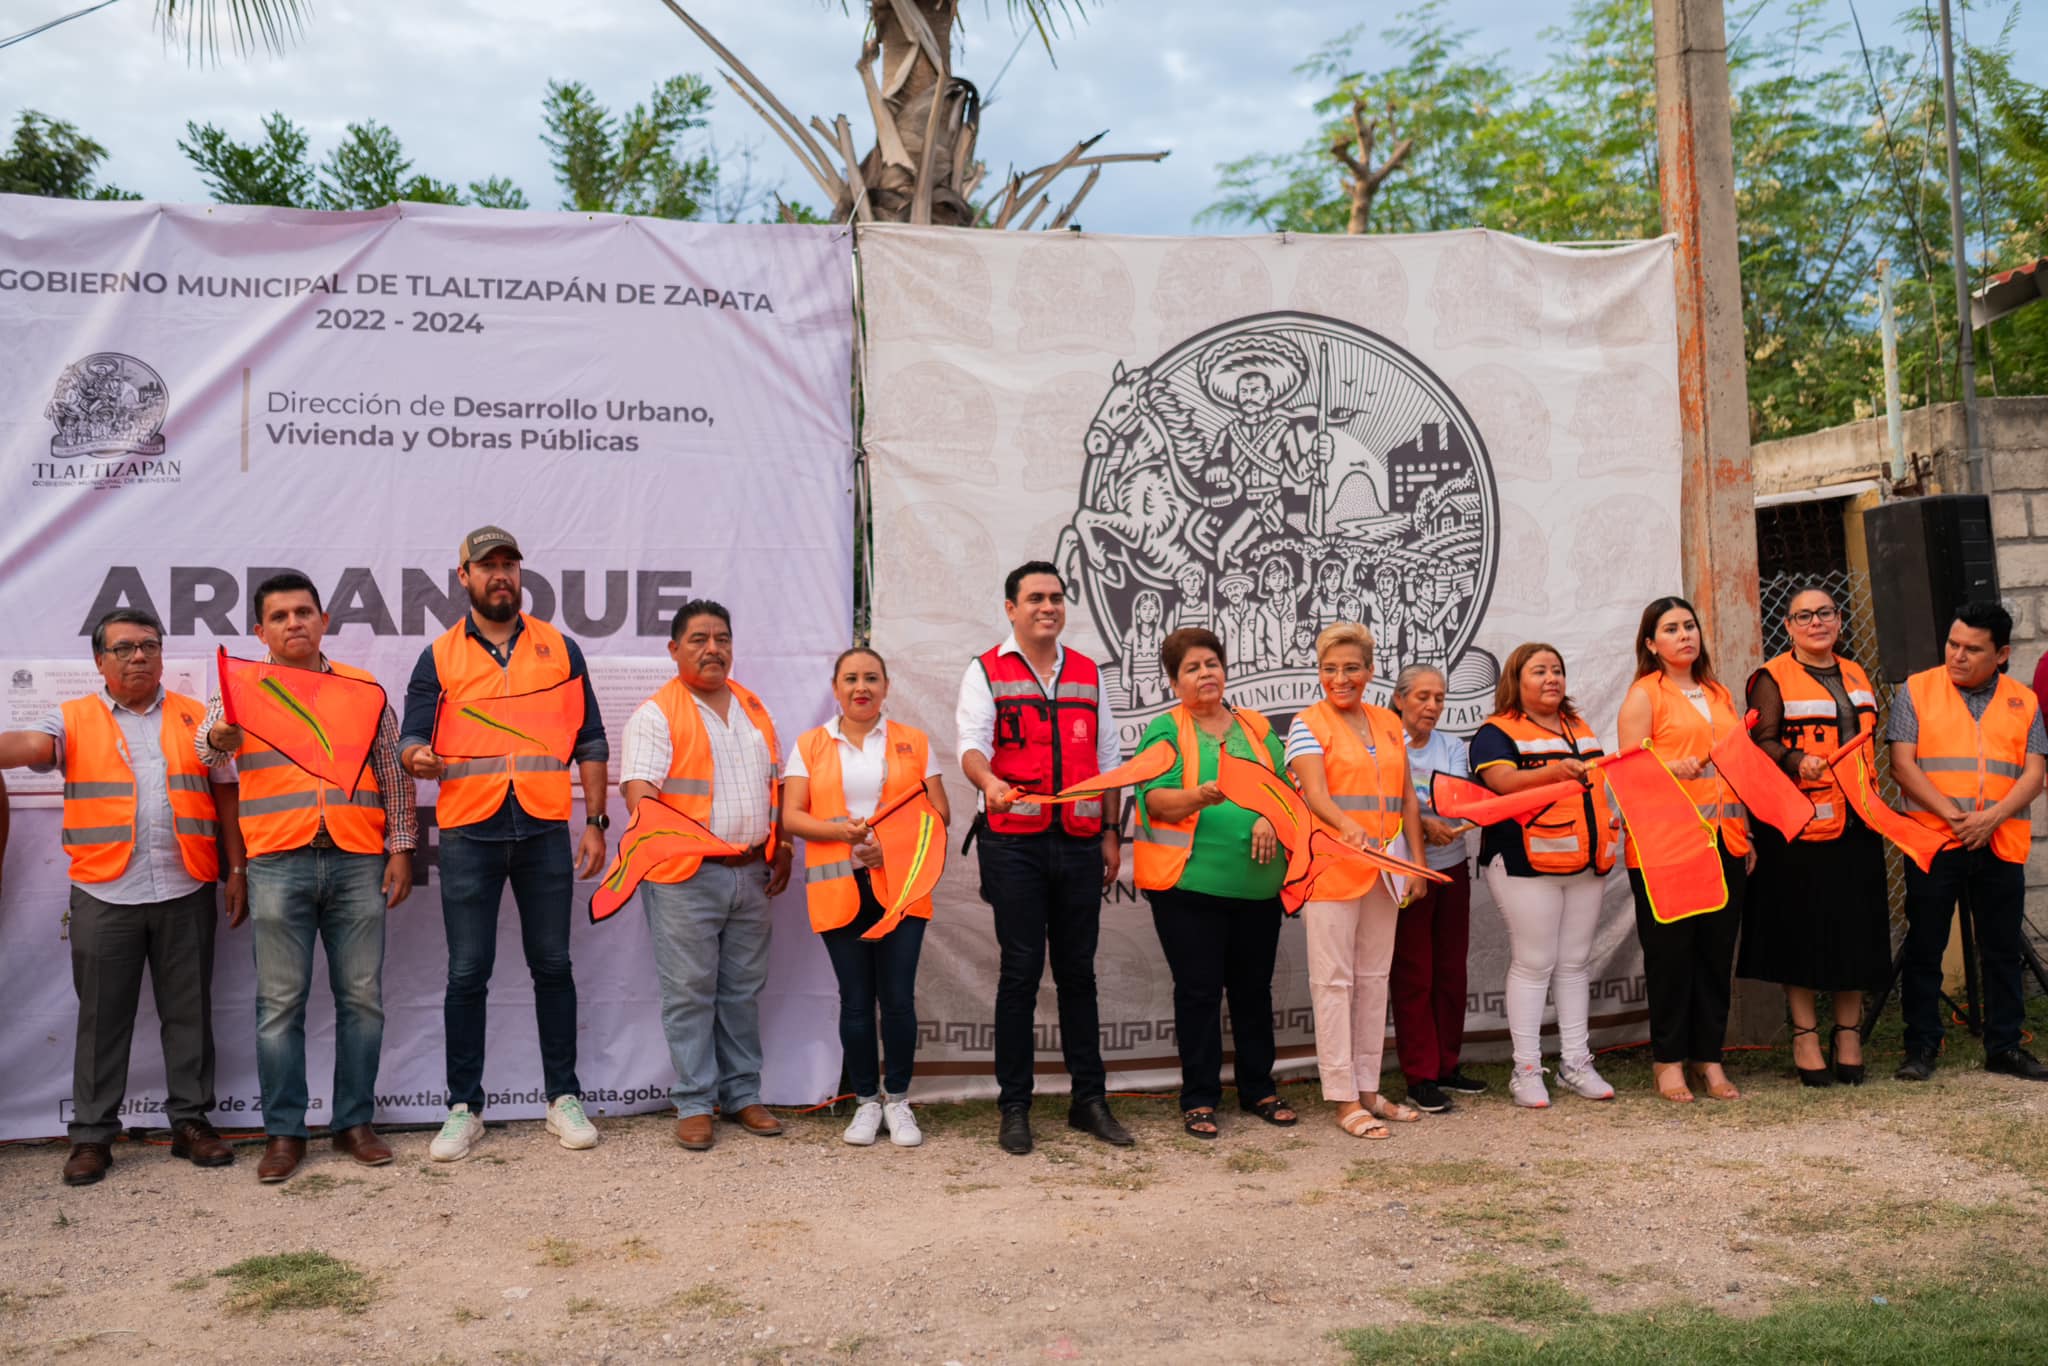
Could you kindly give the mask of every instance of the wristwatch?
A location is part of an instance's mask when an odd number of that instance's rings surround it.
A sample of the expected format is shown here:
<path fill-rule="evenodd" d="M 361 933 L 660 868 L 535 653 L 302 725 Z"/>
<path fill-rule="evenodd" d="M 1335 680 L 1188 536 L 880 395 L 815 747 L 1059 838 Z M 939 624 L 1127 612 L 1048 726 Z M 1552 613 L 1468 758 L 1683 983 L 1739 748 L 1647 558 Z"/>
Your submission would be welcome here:
<path fill-rule="evenodd" d="M 586 824 L 601 831 L 609 830 L 610 823 L 608 815 L 600 813 L 587 816 Z"/>

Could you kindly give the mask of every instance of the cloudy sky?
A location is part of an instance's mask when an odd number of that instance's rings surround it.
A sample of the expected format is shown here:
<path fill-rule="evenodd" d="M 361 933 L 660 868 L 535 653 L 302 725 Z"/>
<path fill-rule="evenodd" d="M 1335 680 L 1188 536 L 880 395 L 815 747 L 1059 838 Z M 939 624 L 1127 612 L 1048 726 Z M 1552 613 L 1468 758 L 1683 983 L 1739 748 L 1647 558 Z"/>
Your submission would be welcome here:
<path fill-rule="evenodd" d="M 397 131 L 420 171 L 458 182 L 505 174 L 543 208 L 558 202 L 540 135 L 542 97 L 549 78 L 581 80 L 615 108 L 644 100 L 657 81 L 682 70 L 712 75 L 715 58 L 656 0 L 318 0 L 303 40 L 284 56 L 227 57 L 219 67 L 201 68 L 160 42 L 148 0 L 124 1 L 0 52 L 0 115 L 31 108 L 70 122 L 111 149 L 103 177 L 154 200 L 204 201 L 204 187 L 175 147 L 187 120 L 217 123 L 239 138 L 255 138 L 263 115 L 279 109 L 310 131 L 317 157 L 354 121 L 377 118 Z M 1109 129 L 1105 150 L 1171 150 L 1166 163 L 1109 168 L 1079 217 L 1089 230 L 1169 234 L 1197 231 L 1194 218 L 1215 196 L 1216 164 L 1251 152 L 1293 149 L 1313 133 L 1315 88 L 1292 70 L 1313 49 L 1363 20 L 1360 54 L 1370 64 L 1390 57 L 1376 32 L 1405 5 L 1341 0 L 1106 0 L 1054 43 L 1055 68 L 1035 36 L 1020 42 L 1002 0 L 965 0 L 969 21 L 955 69 L 991 92 L 979 148 L 993 169 L 1053 160 L 1079 137 Z M 689 0 L 686 7 L 802 115 L 861 114 L 865 104 L 852 65 L 861 45 L 860 21 L 819 0 Z M 1543 30 L 1564 20 L 1569 0 L 1446 0 L 1448 18 L 1524 67 L 1541 61 Z M 821 195 L 751 112 L 722 90 L 709 131 L 725 152 L 752 145 L 757 179 L 815 204 Z M 87 0 L 12 0 L 0 9 L 0 37 L 80 7 Z M 2048 47 L 2048 7 L 2022 16 L 2015 41 L 2020 52 Z M 1885 0 L 1862 6 L 1871 41 L 1903 43 Z M 1987 39 L 2012 10 L 2012 0 L 1996 0 L 1978 13 L 1971 36 Z M 1849 0 L 1828 0 L 1845 22 Z"/>

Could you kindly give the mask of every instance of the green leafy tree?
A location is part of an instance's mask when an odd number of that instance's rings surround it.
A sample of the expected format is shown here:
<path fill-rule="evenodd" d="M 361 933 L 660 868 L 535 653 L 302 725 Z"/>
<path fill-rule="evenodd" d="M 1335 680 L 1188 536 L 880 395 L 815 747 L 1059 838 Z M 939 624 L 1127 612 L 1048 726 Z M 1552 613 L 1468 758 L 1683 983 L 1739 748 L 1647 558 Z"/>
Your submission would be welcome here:
<path fill-rule="evenodd" d="M 467 197 L 458 185 L 415 172 L 395 132 L 375 120 L 347 125 L 342 141 L 315 167 L 306 133 L 279 111 L 264 119 L 264 137 L 253 143 L 239 143 L 216 126 L 189 123 L 180 149 L 201 175 L 214 201 L 222 203 L 330 210 L 369 210 L 400 201 L 455 204 L 472 202 L 495 208 L 528 208 L 524 193 L 502 176 L 470 182 Z"/>
<path fill-rule="evenodd" d="M 713 92 L 699 76 L 684 74 L 670 77 L 655 88 L 649 101 L 616 116 L 583 83 L 551 81 L 544 104 L 545 142 L 566 209 L 682 219 L 696 218 L 717 186 L 717 169 L 709 155 L 689 155 L 685 136 L 705 126 Z"/>
<path fill-rule="evenodd" d="M 213 124 L 186 123 L 188 141 L 179 140 L 178 147 L 199 173 L 215 203 L 288 207 L 313 207 L 316 171 L 309 159 L 307 134 L 278 111 L 263 119 L 264 137 L 255 143 L 238 143 Z"/>
<path fill-rule="evenodd" d="M 459 186 L 411 172 L 413 162 L 406 157 L 397 137 L 386 125 L 373 121 L 348 125 L 344 140 L 329 152 L 320 168 L 312 207 L 331 210 L 354 210 L 375 208 L 399 201 L 453 204 L 464 202 Z"/>
<path fill-rule="evenodd" d="M 11 142 L 0 153 L 0 192 L 60 198 L 107 200 L 132 200 L 140 197 L 95 180 L 96 169 L 108 154 L 102 145 L 80 133 L 74 125 L 54 119 L 30 109 L 20 114 Z"/>

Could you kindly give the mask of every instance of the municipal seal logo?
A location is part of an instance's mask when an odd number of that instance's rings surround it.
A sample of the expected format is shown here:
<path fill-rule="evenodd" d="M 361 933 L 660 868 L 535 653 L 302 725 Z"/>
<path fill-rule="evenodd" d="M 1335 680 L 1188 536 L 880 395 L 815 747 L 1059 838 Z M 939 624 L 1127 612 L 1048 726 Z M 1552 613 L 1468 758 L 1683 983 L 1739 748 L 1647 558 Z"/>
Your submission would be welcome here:
<path fill-rule="evenodd" d="M 52 485 L 114 485 L 142 482 L 172 482 L 180 476 L 179 462 L 163 460 L 166 443 L 161 430 L 168 412 L 168 392 L 160 375 L 146 363 L 123 353 L 103 352 L 88 355 L 63 369 L 43 414 L 55 427 L 48 460 L 34 462 L 34 483 Z"/>
<path fill-rule="evenodd" d="M 1061 536 L 1056 560 L 1087 602 L 1111 655 L 1104 679 L 1124 708 L 1126 749 L 1146 722 L 1175 702 L 1158 656 L 1165 634 L 1184 627 L 1207 626 L 1225 643 L 1232 702 L 1284 717 L 1318 700 L 1314 637 L 1333 621 L 1364 622 L 1378 642 L 1372 700 L 1384 703 L 1400 666 L 1428 662 L 1444 672 L 1450 687 L 1442 726 L 1467 732 L 1489 715 L 1498 662 L 1473 644 L 1497 573 L 1499 506 L 1493 473 L 1480 432 L 1450 389 L 1420 361 L 1383 337 L 1340 320 L 1281 311 L 1244 318 L 1191 338 L 1144 367 L 1114 366 L 1104 399 L 1087 429 L 1079 508 Z"/>

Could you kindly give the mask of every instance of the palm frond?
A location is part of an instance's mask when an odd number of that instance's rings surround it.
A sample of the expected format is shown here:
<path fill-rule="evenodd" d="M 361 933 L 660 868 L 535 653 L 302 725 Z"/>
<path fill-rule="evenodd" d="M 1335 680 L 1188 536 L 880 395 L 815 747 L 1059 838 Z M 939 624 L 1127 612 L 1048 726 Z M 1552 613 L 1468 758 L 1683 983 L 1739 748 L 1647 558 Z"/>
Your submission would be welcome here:
<path fill-rule="evenodd" d="M 156 0 L 156 24 L 167 40 L 184 46 L 188 60 L 218 61 L 224 34 L 235 53 L 244 56 L 259 49 L 281 54 L 300 37 L 311 10 L 310 0 Z"/>

